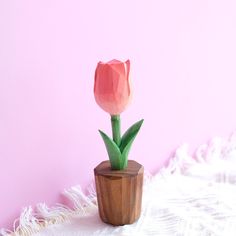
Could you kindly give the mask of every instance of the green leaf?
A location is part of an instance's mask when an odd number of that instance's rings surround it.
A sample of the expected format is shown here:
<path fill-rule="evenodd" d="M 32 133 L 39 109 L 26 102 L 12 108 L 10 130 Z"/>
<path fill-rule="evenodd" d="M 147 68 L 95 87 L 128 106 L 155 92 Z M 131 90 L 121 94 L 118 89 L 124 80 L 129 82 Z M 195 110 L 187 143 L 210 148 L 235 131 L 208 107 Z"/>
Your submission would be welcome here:
<path fill-rule="evenodd" d="M 100 129 L 99 132 L 101 135 L 105 144 L 107 151 L 111 164 L 111 168 L 114 169 L 120 170 L 121 168 L 122 163 L 121 160 L 121 153 L 119 148 L 115 142 L 108 136 L 103 132 Z"/>
<path fill-rule="evenodd" d="M 123 153 L 123 151 L 128 144 L 132 140 L 131 144 L 138 133 L 141 127 L 144 120 L 144 119 L 141 120 L 132 125 L 125 133 L 122 137 L 120 147 L 120 152 Z"/>
<path fill-rule="evenodd" d="M 122 161 L 122 169 L 125 169 L 127 167 L 128 161 L 128 155 L 133 142 L 141 127 L 144 120 L 143 119 L 137 122 L 128 129 L 123 136 L 121 142 L 120 148 L 120 152 L 122 153 L 121 157 Z"/>
<path fill-rule="evenodd" d="M 128 161 L 128 155 L 133 142 L 135 138 L 134 136 L 126 146 L 123 151 L 121 157 L 122 161 L 122 165 L 121 168 L 124 169 L 127 167 Z"/>

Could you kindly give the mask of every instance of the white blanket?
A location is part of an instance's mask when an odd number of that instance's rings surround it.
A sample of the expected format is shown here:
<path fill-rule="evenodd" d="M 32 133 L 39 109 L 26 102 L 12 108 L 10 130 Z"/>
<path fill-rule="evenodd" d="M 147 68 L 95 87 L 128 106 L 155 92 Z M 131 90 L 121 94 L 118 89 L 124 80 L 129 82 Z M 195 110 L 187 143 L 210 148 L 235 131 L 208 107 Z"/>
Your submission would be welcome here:
<path fill-rule="evenodd" d="M 228 140 L 224 140 L 216 137 L 209 145 L 202 145 L 198 150 L 194 157 L 190 156 L 186 145 L 181 146 L 176 152 L 174 157 L 170 160 L 169 165 L 154 176 L 152 176 L 146 173 L 143 194 L 142 212 L 139 220 L 135 224 L 116 227 L 102 223 L 99 218 L 94 187 L 91 187 L 89 197 L 84 195 L 79 186 L 75 186 L 63 193 L 73 202 L 74 208 L 70 209 L 65 206 L 58 205 L 49 209 L 46 205 L 41 203 L 37 207 L 37 212 L 33 212 L 31 206 L 24 209 L 19 220 L 14 233 L 3 229 L 0 231 L 0 235 L 68 236 L 86 236 L 124 235 L 187 236 L 207 236 L 211 235 L 218 236 L 236 236 L 236 140 L 234 135 Z"/>

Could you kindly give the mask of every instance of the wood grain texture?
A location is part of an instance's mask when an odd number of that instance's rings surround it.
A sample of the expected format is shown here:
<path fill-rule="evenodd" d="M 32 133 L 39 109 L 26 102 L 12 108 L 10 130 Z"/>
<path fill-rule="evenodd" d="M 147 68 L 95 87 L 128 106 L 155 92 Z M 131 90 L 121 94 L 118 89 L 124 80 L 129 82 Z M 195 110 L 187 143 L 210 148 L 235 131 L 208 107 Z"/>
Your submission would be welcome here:
<path fill-rule="evenodd" d="M 110 162 L 108 161 L 101 162 L 94 170 L 98 203 L 99 211 L 99 215 L 103 222 L 118 226 L 119 225 L 131 224 L 139 218 L 141 210 L 142 194 L 143 179 L 143 175 L 144 169 L 142 165 L 132 160 L 128 160 L 128 167 L 124 170 L 111 170 Z"/>

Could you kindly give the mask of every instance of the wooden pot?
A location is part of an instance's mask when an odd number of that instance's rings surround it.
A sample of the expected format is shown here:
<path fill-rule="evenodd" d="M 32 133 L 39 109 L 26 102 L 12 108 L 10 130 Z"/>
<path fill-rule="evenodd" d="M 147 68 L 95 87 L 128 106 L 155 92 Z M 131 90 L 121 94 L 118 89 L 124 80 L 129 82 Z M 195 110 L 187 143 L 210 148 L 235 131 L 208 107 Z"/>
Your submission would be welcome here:
<path fill-rule="evenodd" d="M 132 224 L 134 222 L 139 218 L 141 210 L 142 194 L 143 179 L 143 175 L 144 169 L 142 165 L 132 160 L 128 160 L 128 167 L 124 170 L 111 170 L 110 162 L 108 161 L 101 162 L 94 170 L 95 179 L 97 195 L 99 212 L 100 217 L 103 222 L 111 224 L 116 226 L 128 224 Z"/>

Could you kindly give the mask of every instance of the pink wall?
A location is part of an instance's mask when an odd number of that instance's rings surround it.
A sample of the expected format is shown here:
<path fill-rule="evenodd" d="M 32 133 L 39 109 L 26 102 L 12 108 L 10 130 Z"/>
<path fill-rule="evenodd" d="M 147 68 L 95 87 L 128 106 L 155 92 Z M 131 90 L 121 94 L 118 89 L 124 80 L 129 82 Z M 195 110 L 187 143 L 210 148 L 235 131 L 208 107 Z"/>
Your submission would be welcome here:
<path fill-rule="evenodd" d="M 131 62 L 131 73 L 134 90 L 134 98 L 132 104 L 122 115 L 123 131 L 137 119 L 145 118 L 145 122 L 130 154 L 130 159 L 135 159 L 143 164 L 147 170 L 154 172 L 163 165 L 176 147 L 185 141 L 191 144 L 192 150 L 215 135 L 227 136 L 236 126 L 235 92 L 236 82 L 236 2 L 232 0 L 178 0 L 163 1 L 159 0 L 146 1 L 76 0 L 61 1 L 57 0 L 11 0 L 7 1 L 1 0 L 0 5 L 0 180 L 0 226 L 10 226 L 13 219 L 17 217 L 22 207 L 44 201 L 49 205 L 62 200 L 59 193 L 72 185 L 80 184 L 85 187 L 93 178 L 93 168 L 101 161 L 107 158 L 105 147 L 98 133 L 98 128 L 110 133 L 109 116 L 96 105 L 93 95 L 93 79 L 96 63 L 100 60 L 106 61 L 115 58 L 123 60 L 129 58 Z"/>

